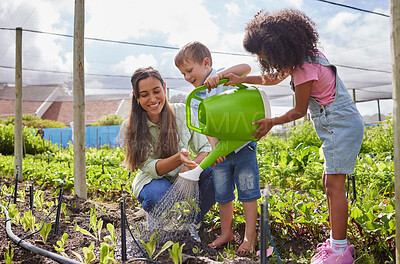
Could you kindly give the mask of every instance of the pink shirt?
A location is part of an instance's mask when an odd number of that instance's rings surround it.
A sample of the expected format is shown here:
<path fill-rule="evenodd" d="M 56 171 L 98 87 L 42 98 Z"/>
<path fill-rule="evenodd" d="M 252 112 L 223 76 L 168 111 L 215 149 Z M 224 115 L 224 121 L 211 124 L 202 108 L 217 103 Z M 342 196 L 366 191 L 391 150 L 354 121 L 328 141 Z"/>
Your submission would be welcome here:
<path fill-rule="evenodd" d="M 313 81 L 311 87 L 310 96 L 314 98 L 321 105 L 325 106 L 333 102 L 335 97 L 336 85 L 336 77 L 334 71 L 329 67 L 323 66 L 317 63 L 306 63 L 301 66 L 294 69 L 292 75 L 292 80 L 295 87 L 299 85 L 309 81 Z"/>

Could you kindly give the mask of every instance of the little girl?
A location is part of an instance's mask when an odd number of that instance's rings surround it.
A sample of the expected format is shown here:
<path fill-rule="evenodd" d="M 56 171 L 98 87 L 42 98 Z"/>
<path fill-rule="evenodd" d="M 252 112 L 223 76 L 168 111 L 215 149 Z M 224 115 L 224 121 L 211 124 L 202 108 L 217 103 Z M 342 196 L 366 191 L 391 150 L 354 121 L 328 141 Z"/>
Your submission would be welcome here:
<path fill-rule="evenodd" d="M 244 39 L 244 46 L 247 51 L 258 56 L 262 72 L 262 76 L 245 76 L 241 77 L 231 74 L 222 77 L 231 79 L 227 84 L 247 83 L 265 85 L 276 85 L 290 75 L 292 88 L 295 93 L 295 107 L 283 115 L 273 118 L 265 118 L 252 123 L 260 125 L 253 135 L 258 139 L 268 133 L 274 125 L 283 124 L 303 117 L 309 108 L 316 132 L 321 140 L 325 160 L 324 171 L 322 178 L 327 200 L 331 229 L 330 238 L 324 243 L 318 245 L 316 255 L 311 259 L 311 264 L 328 263 L 354 263 L 353 246 L 348 241 L 346 235 L 348 216 L 348 206 L 345 191 L 345 183 L 346 175 L 353 172 L 362 141 L 364 128 L 362 119 L 351 97 L 337 74 L 336 67 L 330 64 L 324 55 L 317 48 L 318 36 L 315 23 L 303 13 L 297 10 L 287 9 L 272 13 L 268 13 L 262 10 L 256 14 L 247 26 Z"/>

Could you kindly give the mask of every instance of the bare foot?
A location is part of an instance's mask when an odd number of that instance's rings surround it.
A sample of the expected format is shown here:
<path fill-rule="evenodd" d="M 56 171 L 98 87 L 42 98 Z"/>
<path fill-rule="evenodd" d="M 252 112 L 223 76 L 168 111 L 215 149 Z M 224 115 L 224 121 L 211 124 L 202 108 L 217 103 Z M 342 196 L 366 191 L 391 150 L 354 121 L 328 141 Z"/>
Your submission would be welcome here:
<path fill-rule="evenodd" d="M 228 234 L 230 235 L 222 235 L 212 242 L 213 243 L 208 244 L 209 247 L 216 249 L 216 248 L 220 248 L 233 241 L 235 237 L 234 236 L 233 234 Z"/>
<path fill-rule="evenodd" d="M 243 242 L 238 249 L 236 253 L 238 254 L 236 255 L 242 255 L 240 256 L 251 254 L 249 253 L 254 253 L 255 248 L 257 240 L 256 242 L 255 238 L 254 240 L 249 240 L 245 238 Z"/>

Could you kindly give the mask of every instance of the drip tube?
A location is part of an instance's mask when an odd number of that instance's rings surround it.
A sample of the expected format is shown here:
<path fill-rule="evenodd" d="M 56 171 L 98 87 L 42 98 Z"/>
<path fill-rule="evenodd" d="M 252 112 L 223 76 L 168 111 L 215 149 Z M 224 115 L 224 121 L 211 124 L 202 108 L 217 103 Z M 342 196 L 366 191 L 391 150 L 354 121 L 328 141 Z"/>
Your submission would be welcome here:
<path fill-rule="evenodd" d="M 58 262 L 58 263 L 69 264 L 84 264 L 81 262 L 79 262 L 65 257 L 58 254 L 53 253 L 37 247 L 27 242 L 23 241 L 12 232 L 11 227 L 11 218 L 9 217 L 7 209 L 4 206 L 0 205 L 0 208 L 3 208 L 6 216 L 6 231 L 9 238 L 16 244 L 28 250 L 41 255 L 45 257 L 50 258 Z"/>

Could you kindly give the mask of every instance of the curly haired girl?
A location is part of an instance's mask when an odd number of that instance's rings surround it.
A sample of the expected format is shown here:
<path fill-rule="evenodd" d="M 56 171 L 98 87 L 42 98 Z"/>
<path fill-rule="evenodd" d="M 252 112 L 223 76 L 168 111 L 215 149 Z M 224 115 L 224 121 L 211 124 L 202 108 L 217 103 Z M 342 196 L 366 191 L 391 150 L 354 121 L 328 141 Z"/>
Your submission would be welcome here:
<path fill-rule="evenodd" d="M 247 25 L 244 40 L 245 49 L 258 57 L 262 72 L 261 76 L 245 76 L 241 77 L 231 74 L 222 77 L 231 79 L 227 84 L 247 83 L 265 85 L 276 85 L 291 75 L 291 84 L 295 94 L 295 106 L 285 114 L 274 118 L 265 118 L 252 123 L 260 125 L 253 135 L 258 139 L 268 133 L 274 125 L 283 124 L 303 117 L 309 110 L 317 133 L 321 141 L 325 160 L 324 171 L 322 178 L 327 200 L 331 230 L 330 240 L 318 245 L 316 255 L 311 259 L 311 264 L 328 263 L 338 263 L 345 264 L 354 262 L 353 254 L 354 246 L 349 243 L 346 236 L 348 216 L 348 205 L 345 192 L 345 185 L 346 175 L 353 173 L 362 141 L 364 128 L 363 121 L 352 99 L 338 75 L 336 69 L 317 48 L 319 36 L 314 22 L 300 10 L 286 9 L 272 13 L 260 10 Z"/>

